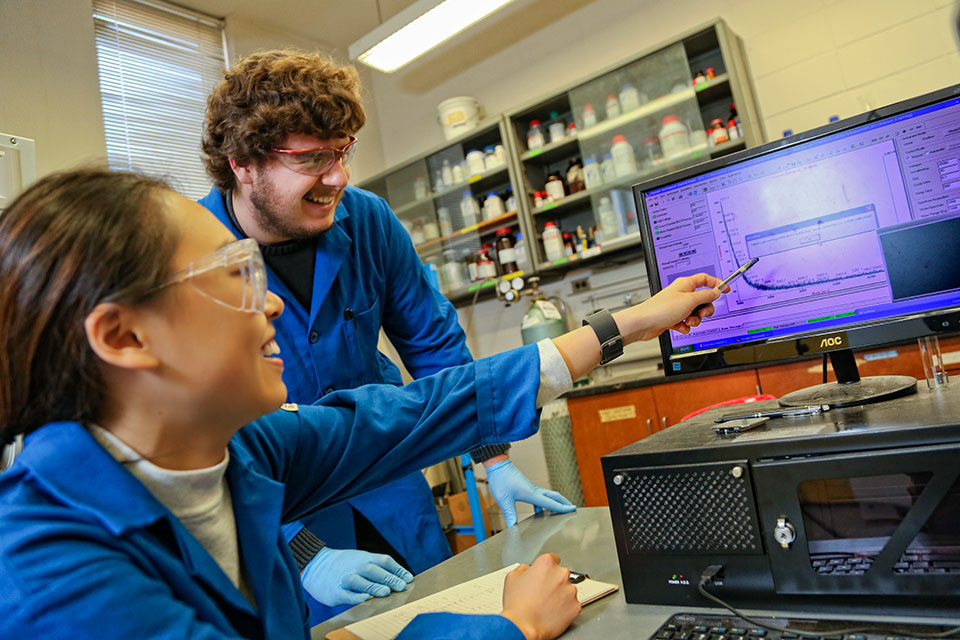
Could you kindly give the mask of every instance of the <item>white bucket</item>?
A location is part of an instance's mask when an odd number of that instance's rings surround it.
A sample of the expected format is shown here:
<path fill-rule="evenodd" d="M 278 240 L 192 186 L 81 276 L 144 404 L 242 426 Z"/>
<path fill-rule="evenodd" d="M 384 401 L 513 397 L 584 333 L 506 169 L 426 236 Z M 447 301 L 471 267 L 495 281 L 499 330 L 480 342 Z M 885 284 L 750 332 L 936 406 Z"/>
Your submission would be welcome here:
<path fill-rule="evenodd" d="M 460 96 L 446 99 L 438 105 L 438 117 L 444 133 L 445 139 L 449 140 L 478 125 L 480 120 L 479 105 L 476 99 L 466 96 Z"/>

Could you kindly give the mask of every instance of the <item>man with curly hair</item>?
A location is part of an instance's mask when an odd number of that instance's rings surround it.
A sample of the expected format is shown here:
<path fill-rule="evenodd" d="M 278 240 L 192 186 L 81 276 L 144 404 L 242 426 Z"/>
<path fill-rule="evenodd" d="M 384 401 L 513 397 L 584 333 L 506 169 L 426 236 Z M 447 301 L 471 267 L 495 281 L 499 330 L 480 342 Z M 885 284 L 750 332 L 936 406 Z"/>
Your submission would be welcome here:
<path fill-rule="evenodd" d="M 357 133 L 366 121 L 356 71 L 325 56 L 288 51 L 271 51 L 252 55 L 238 62 L 209 96 L 203 144 L 206 167 L 216 186 L 201 202 L 238 236 L 257 239 L 267 264 L 270 289 L 283 299 L 287 311 L 275 322 L 290 402 L 311 403 L 327 393 L 371 383 L 403 384 L 397 367 L 376 348 L 381 326 L 414 379 L 472 361 L 454 307 L 430 284 L 408 235 L 383 199 L 348 184 Z M 451 556 L 426 481 L 419 472 L 286 527 L 285 533 L 299 565 L 314 624 L 366 599 L 405 589 L 412 576 Z M 563 513 L 576 508 L 560 494 L 534 486 L 510 461 L 504 445 L 471 452 L 474 460 L 486 466 L 490 486 L 510 525 L 515 524 L 517 499 Z"/>

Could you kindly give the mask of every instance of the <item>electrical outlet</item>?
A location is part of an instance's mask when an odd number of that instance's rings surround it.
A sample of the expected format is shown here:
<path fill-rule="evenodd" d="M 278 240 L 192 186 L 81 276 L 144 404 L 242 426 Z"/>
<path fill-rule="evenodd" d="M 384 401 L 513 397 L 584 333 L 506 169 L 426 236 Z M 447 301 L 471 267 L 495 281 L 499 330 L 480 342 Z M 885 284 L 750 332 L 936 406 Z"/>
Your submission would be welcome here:
<path fill-rule="evenodd" d="M 589 278 L 585 278 L 587 277 L 572 281 L 572 293 L 576 294 L 591 290 Z"/>

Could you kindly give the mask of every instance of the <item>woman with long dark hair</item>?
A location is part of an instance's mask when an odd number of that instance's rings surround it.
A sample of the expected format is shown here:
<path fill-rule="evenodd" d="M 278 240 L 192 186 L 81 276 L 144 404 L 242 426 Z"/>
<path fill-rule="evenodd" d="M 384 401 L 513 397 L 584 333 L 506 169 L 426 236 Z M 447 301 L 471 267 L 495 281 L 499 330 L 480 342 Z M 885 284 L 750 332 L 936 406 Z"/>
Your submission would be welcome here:
<path fill-rule="evenodd" d="M 522 439 L 536 431 L 537 408 L 599 362 L 602 348 L 591 327 L 426 377 L 403 388 L 372 386 L 330 394 L 315 406 L 283 405 L 282 359 L 272 334 L 283 303 L 267 290 L 264 267 L 255 240 L 237 240 L 201 207 L 152 180 L 130 174 L 88 170 L 49 176 L 29 188 L 0 217 L 0 444 L 27 433 L 26 446 L 10 470 L 0 474 L 0 637 L 143 638 L 310 637 L 297 569 L 279 525 L 420 468 L 484 444 Z M 560 634 L 579 613 L 574 590 L 556 556 L 546 555 L 508 575 L 499 616 L 422 615 L 407 627 L 402 637 L 552 638 Z M 679 280 L 648 301 L 612 316 L 625 342 L 654 337 L 667 328 L 685 332 L 713 308 L 715 277 L 701 275 Z"/>

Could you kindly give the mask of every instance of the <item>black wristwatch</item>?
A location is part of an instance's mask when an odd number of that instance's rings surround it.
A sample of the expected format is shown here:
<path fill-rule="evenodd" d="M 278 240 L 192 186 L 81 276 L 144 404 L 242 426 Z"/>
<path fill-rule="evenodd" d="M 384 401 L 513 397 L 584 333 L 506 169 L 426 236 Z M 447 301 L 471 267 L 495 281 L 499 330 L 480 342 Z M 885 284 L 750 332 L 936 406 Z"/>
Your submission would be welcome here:
<path fill-rule="evenodd" d="M 594 330 L 601 344 L 602 356 L 600 364 L 605 365 L 621 355 L 624 347 L 623 340 L 617 325 L 610 312 L 604 308 L 583 319 L 582 323 L 583 327 L 588 325 Z"/>

